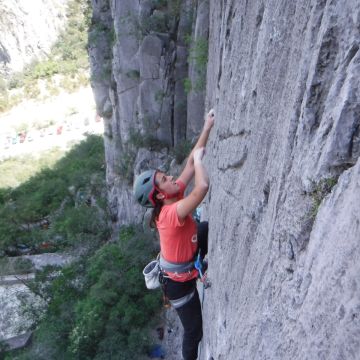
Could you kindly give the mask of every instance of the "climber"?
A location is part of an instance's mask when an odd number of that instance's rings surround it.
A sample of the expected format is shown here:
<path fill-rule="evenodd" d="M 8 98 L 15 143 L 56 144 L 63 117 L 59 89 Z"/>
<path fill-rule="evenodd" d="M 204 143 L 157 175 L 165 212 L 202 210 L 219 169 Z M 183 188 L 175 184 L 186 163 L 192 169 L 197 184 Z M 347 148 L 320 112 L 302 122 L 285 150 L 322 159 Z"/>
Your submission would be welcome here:
<path fill-rule="evenodd" d="M 138 176 L 134 184 L 134 194 L 137 201 L 143 206 L 153 209 L 150 223 L 152 227 L 156 227 L 159 233 L 161 250 L 160 265 L 163 273 L 162 280 L 162 287 L 164 294 L 169 300 L 172 306 L 176 309 L 184 329 L 182 352 L 184 360 L 197 360 L 198 345 L 202 338 L 202 321 L 201 306 L 196 285 L 196 280 L 200 274 L 194 266 L 194 262 L 199 253 L 202 260 L 207 253 L 208 222 L 201 222 L 197 226 L 191 215 L 207 194 L 209 183 L 207 172 L 202 162 L 207 141 L 215 120 L 214 111 L 210 110 L 207 116 L 200 136 L 189 156 L 184 169 L 176 181 L 170 176 L 158 170 L 148 170 Z M 190 194 L 184 197 L 185 188 L 195 176 L 195 185 Z"/>

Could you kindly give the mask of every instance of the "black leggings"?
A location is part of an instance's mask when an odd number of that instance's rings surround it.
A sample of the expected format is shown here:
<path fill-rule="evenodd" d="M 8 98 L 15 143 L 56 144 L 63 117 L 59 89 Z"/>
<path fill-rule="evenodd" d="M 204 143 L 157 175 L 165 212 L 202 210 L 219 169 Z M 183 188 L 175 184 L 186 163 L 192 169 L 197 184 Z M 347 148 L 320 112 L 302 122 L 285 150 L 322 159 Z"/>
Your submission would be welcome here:
<path fill-rule="evenodd" d="M 197 224 L 197 234 L 198 248 L 198 252 L 200 252 L 200 256 L 202 260 L 208 252 L 208 222 L 204 221 Z"/>
<path fill-rule="evenodd" d="M 179 299 L 195 290 L 195 294 L 190 301 L 176 310 L 184 329 L 182 349 L 183 360 L 196 360 L 198 353 L 198 345 L 202 338 L 203 333 L 202 330 L 202 317 L 201 306 L 198 292 L 196 288 L 196 279 L 185 282 L 176 282 L 168 278 L 164 288 L 167 297 L 171 300 Z M 202 222 L 198 224 L 198 250 L 202 259 L 207 253 L 208 222 Z"/>

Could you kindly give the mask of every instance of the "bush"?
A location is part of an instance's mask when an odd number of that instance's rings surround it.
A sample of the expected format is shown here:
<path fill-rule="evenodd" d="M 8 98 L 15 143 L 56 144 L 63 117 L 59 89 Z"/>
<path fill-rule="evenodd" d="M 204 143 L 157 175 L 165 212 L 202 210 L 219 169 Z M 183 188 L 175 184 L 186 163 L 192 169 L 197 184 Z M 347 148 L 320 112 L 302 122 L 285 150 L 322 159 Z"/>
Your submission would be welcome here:
<path fill-rule="evenodd" d="M 31 99 L 36 98 L 40 95 L 40 90 L 38 86 L 37 82 L 31 81 L 33 82 L 27 81 L 24 87 L 24 94 L 27 98 Z"/>
<path fill-rule="evenodd" d="M 94 354 L 101 355 L 102 351 L 106 350 L 105 344 L 113 349 L 122 349 L 121 354 L 126 358 L 136 358 L 141 354 L 145 354 L 148 337 L 146 330 L 149 319 L 155 315 L 159 306 L 159 296 L 155 293 L 145 293 L 142 269 L 152 252 L 149 242 L 139 230 L 134 227 L 125 227 L 121 231 L 118 243 L 105 245 L 90 259 L 86 279 L 87 286 L 90 290 L 87 297 L 76 305 L 76 324 L 70 336 L 71 350 L 78 358 L 86 358 Z"/>
<path fill-rule="evenodd" d="M 54 165 L 52 169 L 45 168 L 18 187 L 13 189 L 3 189 L 0 193 L 0 249 L 10 245 L 15 245 L 20 241 L 35 245 L 46 239 L 45 232 L 38 232 L 39 225 L 31 232 L 26 226 L 36 223 L 49 216 L 53 216 L 52 225 L 48 231 L 55 237 L 58 230 L 63 237 L 64 244 L 75 244 L 77 240 L 89 237 L 96 242 L 103 240 L 108 234 L 107 226 L 104 221 L 105 212 L 97 207 L 83 205 L 79 209 L 75 208 L 75 194 L 81 189 L 92 196 L 101 197 L 105 186 L 105 173 L 103 141 L 102 137 L 93 135 L 88 137 Z M 74 194 L 68 191 L 71 186 L 74 190 Z"/>
<path fill-rule="evenodd" d="M 184 88 L 186 94 L 189 94 L 192 89 L 192 84 L 190 78 L 185 78 L 183 82 Z"/>
<path fill-rule="evenodd" d="M 0 78 L 0 112 L 6 111 L 8 109 L 9 105 L 9 97 L 5 80 L 1 77 Z"/>
<path fill-rule="evenodd" d="M 24 86 L 24 73 L 20 72 L 18 72 L 12 74 L 9 80 L 8 87 L 10 89 L 20 88 Z"/>
<path fill-rule="evenodd" d="M 32 79 L 48 78 L 53 76 L 54 75 L 59 73 L 59 63 L 53 60 L 47 60 L 49 61 L 44 61 L 36 63 L 31 71 L 32 71 L 31 76 Z"/>
<path fill-rule="evenodd" d="M 191 152 L 192 146 L 191 142 L 187 140 L 183 140 L 183 141 L 179 143 L 173 148 L 171 150 L 172 155 L 175 157 L 177 163 L 180 164 L 184 161 L 187 156 L 189 156 L 190 152 Z"/>
<path fill-rule="evenodd" d="M 104 245 L 95 252 L 91 257 L 62 270 L 59 276 L 48 286 L 44 286 L 49 270 L 41 272 L 37 277 L 37 282 L 33 288 L 49 301 L 48 311 L 35 333 L 33 343 L 33 348 L 23 352 L 18 360 L 24 360 L 33 356 L 39 351 L 47 351 L 48 358 L 85 359 L 106 359 L 114 357 L 118 359 L 137 359 L 146 354 L 149 344 L 149 329 L 160 308 L 160 299 L 159 292 L 150 292 L 145 288 L 142 271 L 148 259 L 154 255 L 150 240 L 141 231 L 137 226 L 122 227 L 118 241 Z"/>
<path fill-rule="evenodd" d="M 6 257 L 4 258 L 0 258 L 0 276 L 9 275 L 13 275 L 26 274 L 31 272 L 35 270 L 35 269 L 31 260 L 29 259 L 19 257 L 11 258 Z"/>
<path fill-rule="evenodd" d="M 56 221 L 54 225 L 56 233 L 62 236 L 64 240 L 64 243 L 74 245 L 84 240 L 92 239 L 98 243 L 105 240 L 109 237 L 109 228 L 103 218 L 102 215 L 97 208 L 84 205 L 76 208 L 70 207 L 66 209 Z"/>
<path fill-rule="evenodd" d="M 195 82 L 192 84 L 183 84 L 186 86 L 185 91 L 189 92 L 189 91 L 193 90 L 197 92 L 205 90 L 206 86 L 206 74 L 208 58 L 208 40 L 204 38 L 199 38 L 195 41 L 190 39 L 190 46 L 191 44 L 188 62 L 193 62 L 197 76 Z"/>
<path fill-rule="evenodd" d="M 332 188 L 336 185 L 338 180 L 338 176 L 334 177 L 322 179 L 317 183 L 313 183 L 313 190 L 311 193 L 312 198 L 313 202 L 312 207 L 310 213 L 310 219 L 315 219 L 316 216 L 322 202 L 325 197 L 326 196 L 331 192 Z"/>
<path fill-rule="evenodd" d="M 46 154 L 38 158 L 30 156 L 23 156 L 9 159 L 5 160 L 0 163 L 0 188 L 13 188 L 20 185 L 28 180 L 37 173 L 38 173 L 45 168 L 50 168 L 64 155 L 64 151 L 57 148 L 52 149 L 54 150 L 49 150 Z"/>
<path fill-rule="evenodd" d="M 9 109 L 10 105 L 8 97 L 0 94 L 0 112 L 4 112 Z"/>

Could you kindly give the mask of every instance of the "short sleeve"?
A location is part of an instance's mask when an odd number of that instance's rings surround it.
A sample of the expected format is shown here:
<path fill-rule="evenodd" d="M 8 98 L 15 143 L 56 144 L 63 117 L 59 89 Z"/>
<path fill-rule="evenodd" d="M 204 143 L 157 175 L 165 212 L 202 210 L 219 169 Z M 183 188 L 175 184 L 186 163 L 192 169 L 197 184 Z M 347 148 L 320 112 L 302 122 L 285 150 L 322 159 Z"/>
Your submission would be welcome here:
<path fill-rule="evenodd" d="M 163 218 L 166 222 L 168 226 L 175 227 L 180 227 L 184 225 L 185 221 L 180 221 L 178 217 L 177 210 L 177 203 L 176 203 L 163 207 L 162 214 L 162 220 Z"/>
<path fill-rule="evenodd" d="M 177 181 L 176 179 L 176 182 L 179 186 L 179 190 L 180 188 L 179 192 L 181 197 L 183 197 L 186 187 L 186 186 L 182 181 L 178 179 Z"/>

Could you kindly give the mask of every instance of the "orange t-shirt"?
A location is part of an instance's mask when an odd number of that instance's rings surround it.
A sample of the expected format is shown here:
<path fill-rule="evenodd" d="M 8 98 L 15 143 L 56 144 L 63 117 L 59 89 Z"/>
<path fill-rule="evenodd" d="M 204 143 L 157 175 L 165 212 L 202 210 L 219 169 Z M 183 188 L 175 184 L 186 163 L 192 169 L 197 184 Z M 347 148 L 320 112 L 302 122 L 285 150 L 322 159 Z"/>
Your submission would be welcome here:
<path fill-rule="evenodd" d="M 198 247 L 197 238 L 197 227 L 191 215 L 188 215 L 181 223 L 177 214 L 177 202 L 174 203 L 169 205 L 163 205 L 156 224 L 160 237 L 160 241 L 161 253 L 164 259 L 170 262 L 179 263 L 188 262 L 193 260 Z M 199 272 L 195 269 L 190 272 L 180 274 L 167 272 L 168 276 L 174 281 L 183 282 L 196 278 Z M 182 200 L 186 186 L 181 181 L 177 180 L 176 183 L 179 185 L 180 189 L 178 200 Z"/>

